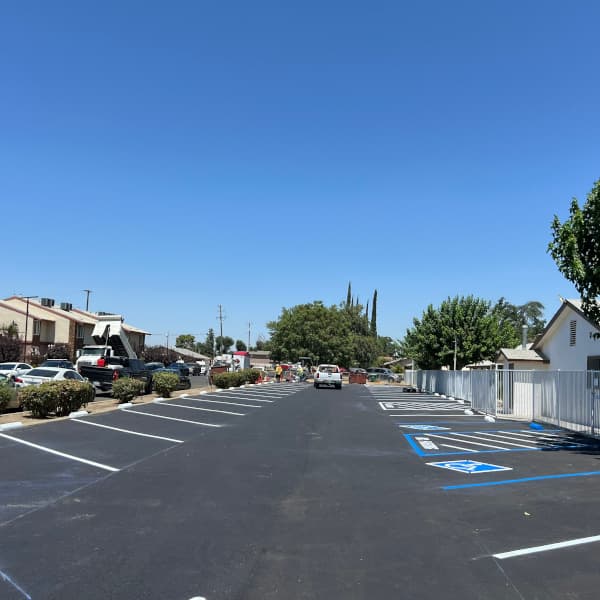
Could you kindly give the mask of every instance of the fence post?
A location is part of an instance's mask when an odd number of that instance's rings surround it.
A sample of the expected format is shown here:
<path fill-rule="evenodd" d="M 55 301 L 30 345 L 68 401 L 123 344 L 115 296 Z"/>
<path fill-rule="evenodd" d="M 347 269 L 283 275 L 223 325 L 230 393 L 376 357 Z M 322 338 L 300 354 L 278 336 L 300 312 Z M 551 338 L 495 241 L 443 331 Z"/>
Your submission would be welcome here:
<path fill-rule="evenodd" d="M 531 421 L 535 421 L 535 387 L 536 371 L 532 371 L 532 393 L 531 398 L 532 396 L 531 413 Z"/>
<path fill-rule="evenodd" d="M 556 408 L 558 424 L 558 427 L 560 427 L 561 418 L 560 415 L 560 370 L 557 370 L 556 385 Z"/>

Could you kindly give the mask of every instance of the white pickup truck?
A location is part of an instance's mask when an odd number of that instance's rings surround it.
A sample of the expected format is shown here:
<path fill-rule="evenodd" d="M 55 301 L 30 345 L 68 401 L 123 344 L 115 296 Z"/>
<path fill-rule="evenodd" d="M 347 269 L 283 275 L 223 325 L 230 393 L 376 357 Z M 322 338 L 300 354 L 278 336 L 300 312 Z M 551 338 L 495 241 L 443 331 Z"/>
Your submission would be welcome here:
<path fill-rule="evenodd" d="M 314 387 L 317 389 L 324 385 L 331 386 L 335 386 L 336 389 L 342 389 L 342 375 L 338 366 L 330 364 L 320 364 L 318 367 L 314 375 Z"/>

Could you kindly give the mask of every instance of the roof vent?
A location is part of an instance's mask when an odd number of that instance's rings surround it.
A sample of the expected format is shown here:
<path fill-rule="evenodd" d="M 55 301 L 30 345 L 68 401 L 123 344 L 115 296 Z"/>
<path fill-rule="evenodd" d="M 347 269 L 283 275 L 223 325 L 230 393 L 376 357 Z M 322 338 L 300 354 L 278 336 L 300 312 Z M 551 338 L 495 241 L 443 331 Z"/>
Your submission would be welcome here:
<path fill-rule="evenodd" d="M 47 307 L 53 307 L 55 303 L 54 299 L 48 298 L 41 298 L 41 305 Z"/>
<path fill-rule="evenodd" d="M 67 311 L 71 311 L 72 309 L 72 305 L 73 304 L 64 302 L 60 304 L 61 311 L 62 310 Z"/>

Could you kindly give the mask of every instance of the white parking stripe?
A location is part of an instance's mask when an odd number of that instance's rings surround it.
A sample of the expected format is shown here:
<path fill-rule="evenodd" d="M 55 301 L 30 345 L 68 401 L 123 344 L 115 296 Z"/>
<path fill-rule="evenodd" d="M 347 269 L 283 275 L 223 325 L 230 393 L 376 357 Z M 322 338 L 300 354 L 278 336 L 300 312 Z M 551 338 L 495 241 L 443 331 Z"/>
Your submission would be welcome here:
<path fill-rule="evenodd" d="M 275 399 L 287 397 L 288 396 L 284 394 L 275 394 L 259 392 L 250 391 L 250 392 L 239 391 L 237 392 L 227 392 L 221 393 L 218 395 L 231 396 L 252 396 L 272 398 L 277 398 Z"/>
<path fill-rule="evenodd" d="M 69 422 L 81 423 L 107 429 L 139 436 L 157 439 L 172 442 L 178 443 L 182 443 L 185 441 L 176 439 L 170 438 L 138 432 L 106 425 L 78 418 L 74 418 Z"/>
<path fill-rule="evenodd" d="M 149 413 L 144 412 L 135 410 L 127 409 L 121 409 L 121 412 L 131 413 L 139 415 L 181 422 L 184 422 L 197 425 L 219 428 L 224 426 L 220 424 L 212 424 L 200 422 L 184 419 L 171 417 Z"/>
<path fill-rule="evenodd" d="M 579 545 L 596 542 L 600 541 L 600 535 L 585 537 L 556 543 L 533 547 L 491 555 L 495 558 L 502 560 L 508 558 L 552 550 Z"/>
<path fill-rule="evenodd" d="M 15 437 L 0 433 L 0 436 L 13 441 L 36 449 L 72 460 L 93 466 L 112 472 L 118 472 L 120 469 L 103 464 L 92 461 L 69 454 L 60 452 L 47 447 L 32 443 Z"/>
<path fill-rule="evenodd" d="M 531 446 L 522 444 L 518 444 L 514 443 L 515 438 L 506 438 L 508 437 L 504 435 L 492 434 L 494 433 L 484 432 L 478 431 L 477 434 L 483 434 L 490 437 L 495 438 L 500 438 L 501 443 L 512 446 L 515 446 L 525 448 L 536 449 L 536 446 Z M 506 439 L 512 439 L 514 442 L 502 441 Z M 477 438 L 480 439 L 489 439 L 487 438 Z M 488 441 L 494 441 L 493 439 Z"/>
<path fill-rule="evenodd" d="M 473 438 L 478 440 L 496 442 L 498 443 L 498 440 L 486 438 L 479 435 L 472 435 L 461 433 L 454 433 L 453 435 L 459 436 L 461 438 Z M 509 446 L 514 446 L 523 448 L 534 449 L 538 448 L 535 446 L 531 446 L 522 444 L 518 444 L 509 442 L 500 442 Z M 502 447 L 500 448 L 507 449 Z M 479 433 L 481 432 L 476 432 Z"/>
<path fill-rule="evenodd" d="M 252 405 L 230 402 L 214 400 L 198 399 L 189 397 L 185 399 L 198 402 L 202 402 L 222 404 L 229 405 L 245 407 L 258 408 L 262 408 L 262 406 Z"/>
<path fill-rule="evenodd" d="M 237 416 L 245 416 L 245 413 L 241 413 L 212 409 L 197 407 L 192 407 L 184 405 L 165 403 L 162 402 L 158 404 L 173 407 L 177 407 L 186 409 L 217 413 L 232 415 Z"/>
<path fill-rule="evenodd" d="M 468 440 L 460 440 L 466 443 L 474 445 L 503 450 L 507 450 L 505 447 L 490 445 L 492 444 L 486 444 L 475 442 Z M 456 442 L 457 441 L 454 437 L 449 437 L 437 434 L 429 434 L 428 432 L 428 436 L 437 438 L 444 439 Z M 456 435 L 458 434 L 453 434 Z"/>
<path fill-rule="evenodd" d="M 252 397 L 248 398 L 249 397 L 235 396 L 225 396 L 229 399 L 249 400 L 253 402 L 257 402 L 274 403 L 274 400 L 259 399 L 257 398 Z M 202 397 L 224 397 L 221 395 L 215 395 L 207 394 Z M 197 398 L 187 397 L 188 400 L 193 399 L 195 400 Z"/>
<path fill-rule="evenodd" d="M 453 445 L 440 443 L 440 446 L 445 447 L 452 448 L 469 452 L 478 452 L 478 450 L 474 449 L 465 448 Z"/>

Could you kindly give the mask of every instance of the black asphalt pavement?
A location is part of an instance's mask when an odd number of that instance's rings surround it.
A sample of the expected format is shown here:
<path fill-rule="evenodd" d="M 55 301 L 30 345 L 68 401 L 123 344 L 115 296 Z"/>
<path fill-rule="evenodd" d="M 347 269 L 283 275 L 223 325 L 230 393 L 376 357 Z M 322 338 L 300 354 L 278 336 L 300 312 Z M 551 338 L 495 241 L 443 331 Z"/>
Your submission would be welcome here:
<path fill-rule="evenodd" d="M 405 394 L 391 386 L 346 386 L 340 391 L 301 384 L 275 384 L 181 398 L 83 419 L 96 425 L 68 421 L 8 432 L 0 441 L 0 598 L 115 600 L 322 599 L 586 599 L 597 598 L 600 576 L 597 569 L 598 541 L 558 548 L 547 545 L 600 535 L 596 496 L 600 488 L 599 448 L 594 441 L 550 428 L 535 431 L 525 423 L 506 421 L 487 422 L 481 415 L 466 415 L 464 404 L 425 394 Z M 504 554 L 539 546 L 543 548 L 520 556 Z"/>

